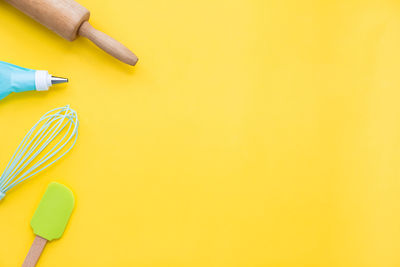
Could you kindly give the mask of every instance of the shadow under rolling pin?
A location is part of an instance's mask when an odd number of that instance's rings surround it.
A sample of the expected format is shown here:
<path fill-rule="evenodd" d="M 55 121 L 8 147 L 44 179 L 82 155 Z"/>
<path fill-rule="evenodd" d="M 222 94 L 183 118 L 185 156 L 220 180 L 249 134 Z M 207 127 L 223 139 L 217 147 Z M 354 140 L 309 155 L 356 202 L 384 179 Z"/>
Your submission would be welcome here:
<path fill-rule="evenodd" d="M 135 54 L 119 42 L 107 35 L 93 28 L 88 21 L 90 16 L 89 10 L 72 0 L 4 0 L 45 26 L 64 38 L 70 41 L 74 40 L 79 36 L 83 36 L 89 39 L 99 47 L 109 54 L 125 63 L 133 66 L 137 63 L 138 59 Z"/>

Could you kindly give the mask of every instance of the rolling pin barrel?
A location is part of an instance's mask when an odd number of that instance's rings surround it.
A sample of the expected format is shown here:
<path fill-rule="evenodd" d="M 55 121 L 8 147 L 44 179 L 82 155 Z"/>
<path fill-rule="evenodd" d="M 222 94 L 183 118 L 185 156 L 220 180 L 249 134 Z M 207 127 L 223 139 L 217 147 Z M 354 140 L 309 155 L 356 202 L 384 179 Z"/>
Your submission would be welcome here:
<path fill-rule="evenodd" d="M 70 41 L 74 40 L 80 35 L 86 37 L 96 44 L 99 47 L 111 55 L 125 63 L 131 65 L 135 65 L 138 59 L 130 50 L 114 39 L 90 26 L 88 22 L 90 15 L 89 10 L 72 0 L 4 0 L 24 13 L 53 31 L 64 38 Z"/>
<path fill-rule="evenodd" d="M 6 0 L 6 1 L 26 14 L 64 38 L 70 41 L 72 41 L 76 39 L 78 35 L 78 31 L 83 22 L 89 20 L 90 13 L 87 9 L 76 2 L 71 0 Z"/>

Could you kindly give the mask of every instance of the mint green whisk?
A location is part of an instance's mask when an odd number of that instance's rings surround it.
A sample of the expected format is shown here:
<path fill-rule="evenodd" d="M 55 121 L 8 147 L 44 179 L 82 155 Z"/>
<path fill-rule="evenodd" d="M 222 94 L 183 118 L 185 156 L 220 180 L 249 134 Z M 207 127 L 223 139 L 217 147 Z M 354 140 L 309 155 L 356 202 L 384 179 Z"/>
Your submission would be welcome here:
<path fill-rule="evenodd" d="M 67 105 L 67 106 L 51 110 L 44 115 L 33 127 L 24 138 L 9 162 L 5 170 L 0 178 L 0 200 L 4 197 L 7 191 L 54 164 L 72 149 L 76 142 L 78 134 L 78 129 L 79 123 L 77 113 Z"/>

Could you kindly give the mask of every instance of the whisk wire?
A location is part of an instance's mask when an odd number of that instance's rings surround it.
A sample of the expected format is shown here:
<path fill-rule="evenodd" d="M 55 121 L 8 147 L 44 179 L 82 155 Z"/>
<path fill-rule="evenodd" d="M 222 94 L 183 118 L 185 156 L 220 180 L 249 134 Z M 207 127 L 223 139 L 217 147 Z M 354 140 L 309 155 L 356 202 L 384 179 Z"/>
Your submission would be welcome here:
<path fill-rule="evenodd" d="M 55 109 L 48 112 L 31 128 L 22 141 L 8 163 L 6 169 L 0 177 L 0 200 L 7 191 L 47 168 L 59 160 L 69 152 L 74 146 L 77 140 L 79 123 L 77 113 L 68 106 Z M 43 153 L 45 154 L 38 158 Z"/>
<path fill-rule="evenodd" d="M 52 154 L 48 157 L 47 156 L 55 150 L 60 144 L 64 144 L 60 147 L 61 149 L 65 147 L 72 138 L 73 136 L 72 134 L 65 143 L 63 143 L 66 137 L 68 136 L 72 126 L 72 124 L 68 124 L 68 129 L 67 131 L 58 143 L 46 154 L 43 158 L 44 161 L 48 159 L 50 157 L 54 156 L 54 155 L 57 151 Z M 59 130 L 62 131 L 63 131 L 67 124 L 65 125 Z M 74 129 L 75 130 L 76 126 Z M 52 140 L 54 139 L 53 137 Z M 38 161 L 41 162 L 43 161 Z"/>
<path fill-rule="evenodd" d="M 11 174 L 12 176 L 15 172 L 15 175 L 19 175 L 21 171 L 23 171 L 26 166 L 30 164 L 33 159 L 42 152 L 43 149 L 47 146 L 49 142 L 44 143 L 42 147 L 36 151 L 32 156 L 32 154 L 37 148 L 44 138 L 46 138 L 48 134 L 47 134 L 43 136 L 43 134 L 46 132 L 42 132 L 38 138 L 38 134 L 33 138 L 34 142 L 33 144 L 26 144 L 23 148 L 23 150 L 19 155 L 18 159 L 17 159 L 19 163 L 15 166 L 12 173 Z M 22 160 L 23 161 L 19 161 L 22 156 L 24 156 Z M 27 149 L 30 149 L 25 155 Z M 25 163 L 21 168 L 21 166 L 25 161 Z M 52 142 L 52 139 L 47 140 Z M 44 130 L 47 130 L 47 126 Z M 42 128 L 39 130 L 43 130 L 43 127 Z"/>
<path fill-rule="evenodd" d="M 27 179 L 45 169 L 56 162 L 57 161 L 72 149 L 72 148 L 75 144 L 77 136 L 75 136 L 74 140 L 70 147 L 67 150 L 54 160 L 49 163 L 45 166 L 38 170 L 32 173 L 27 177 L 26 176 L 26 179 L 24 175 L 19 178 L 16 182 L 18 183 L 22 182 Z M 67 142 L 63 144 L 60 148 L 49 156 L 48 157 L 44 156 L 40 161 L 29 169 L 26 173 L 29 173 L 30 171 L 35 169 L 39 167 L 65 147 L 67 143 L 72 139 L 70 137 Z M 52 150 L 53 150 L 56 148 L 54 147 Z M 61 142 L 60 140 L 59 144 Z M 49 153 L 45 154 L 48 155 L 48 154 Z"/>
<path fill-rule="evenodd" d="M 62 154 L 57 158 L 53 161 L 48 164 L 40 169 L 32 173 L 28 176 L 23 178 L 24 177 L 22 177 L 15 182 L 12 187 L 8 186 L 6 189 L 8 190 L 22 182 L 28 179 L 38 173 L 47 168 L 51 165 L 53 164 L 61 158 L 73 148 L 71 146 L 67 151 Z M 73 145 L 75 145 L 76 139 L 75 140 L 73 143 Z"/>
<path fill-rule="evenodd" d="M 51 130 L 46 132 L 50 125 L 52 125 L 45 123 L 39 130 L 32 139 L 31 143 L 27 143 L 27 141 L 31 136 L 33 131 L 29 132 L 26 139 L 24 139 L 23 144 L 19 152 L 17 148 L 18 156 L 17 158 L 10 161 L 11 162 L 19 162 L 14 167 L 9 170 L 12 172 L 7 175 L 10 176 L 15 176 L 19 175 L 21 171 L 23 171 L 26 166 L 30 164 L 34 157 L 35 157 L 46 147 L 48 143 L 43 145 L 41 150 L 37 151 L 32 157 L 30 157 L 32 153 L 36 150 L 37 146 L 41 143 L 44 138 L 46 138 L 53 128 L 57 126 L 57 124 L 53 126 Z M 22 155 L 25 157 L 21 160 Z M 26 154 L 24 153 L 30 148 Z M 25 163 L 21 168 L 21 166 L 25 161 Z M 49 121 L 51 122 L 53 120 L 53 119 Z M 30 158 L 27 160 L 28 156 Z"/>

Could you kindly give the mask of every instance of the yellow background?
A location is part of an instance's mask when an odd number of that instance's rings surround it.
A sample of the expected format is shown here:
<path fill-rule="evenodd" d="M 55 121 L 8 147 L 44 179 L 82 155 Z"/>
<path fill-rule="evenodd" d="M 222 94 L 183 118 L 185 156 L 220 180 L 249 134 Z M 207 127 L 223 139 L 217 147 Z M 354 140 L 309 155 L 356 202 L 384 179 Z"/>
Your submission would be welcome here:
<path fill-rule="evenodd" d="M 400 266 L 400 2 L 396 0 L 264 0 L 142 1 L 120 0 L 111 1 L 79 0 L 92 11 L 91 23 L 129 46 L 141 58 L 136 68 L 117 62 L 83 38 L 69 43 L 0 1 L 0 60 L 69 77 L 70 83 L 45 93 L 34 92 L 11 96 L 0 102 L 0 165 L 2 170 L 26 132 L 47 110 L 68 104 L 78 111 L 80 119 L 79 140 L 73 151 L 54 167 L 8 193 L 0 205 L 0 266 L 20 266 L 34 238 L 29 221 L 48 183 L 56 180 L 72 188 L 76 196 L 76 207 L 64 236 L 46 247 L 39 266 L 288 266 Z"/>

